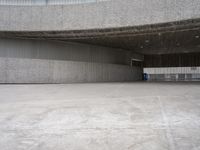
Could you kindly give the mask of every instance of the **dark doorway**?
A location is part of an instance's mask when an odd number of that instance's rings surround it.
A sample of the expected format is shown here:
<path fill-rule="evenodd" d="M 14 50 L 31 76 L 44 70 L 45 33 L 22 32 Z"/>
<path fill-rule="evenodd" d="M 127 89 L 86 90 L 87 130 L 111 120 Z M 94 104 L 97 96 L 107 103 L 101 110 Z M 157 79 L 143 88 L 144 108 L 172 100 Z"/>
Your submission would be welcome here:
<path fill-rule="evenodd" d="M 138 67 L 144 68 L 143 67 L 143 61 L 138 59 L 132 59 L 131 62 L 131 66 Z"/>

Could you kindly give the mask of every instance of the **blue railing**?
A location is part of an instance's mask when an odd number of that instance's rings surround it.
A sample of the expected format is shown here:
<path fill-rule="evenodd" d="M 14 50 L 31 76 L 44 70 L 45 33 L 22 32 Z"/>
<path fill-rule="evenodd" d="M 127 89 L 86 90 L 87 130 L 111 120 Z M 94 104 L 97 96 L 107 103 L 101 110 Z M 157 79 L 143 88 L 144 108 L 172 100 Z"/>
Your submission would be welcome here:
<path fill-rule="evenodd" d="M 76 4 L 89 3 L 93 3 L 103 1 L 108 1 L 106 0 L 0 0 L 0 5 L 61 5 Z"/>

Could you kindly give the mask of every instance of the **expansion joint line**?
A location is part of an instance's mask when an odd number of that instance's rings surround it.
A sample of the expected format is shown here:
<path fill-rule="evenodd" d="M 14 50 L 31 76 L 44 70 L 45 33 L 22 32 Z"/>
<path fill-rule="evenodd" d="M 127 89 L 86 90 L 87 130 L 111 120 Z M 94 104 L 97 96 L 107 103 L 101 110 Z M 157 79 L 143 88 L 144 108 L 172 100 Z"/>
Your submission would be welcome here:
<path fill-rule="evenodd" d="M 169 120 L 166 114 L 165 109 L 165 108 L 160 97 L 161 96 L 157 96 L 157 97 L 159 104 L 163 120 L 164 123 L 166 127 L 166 137 L 168 141 L 169 146 L 169 150 L 176 150 L 175 147 L 174 139 L 173 136 L 169 121 Z"/>

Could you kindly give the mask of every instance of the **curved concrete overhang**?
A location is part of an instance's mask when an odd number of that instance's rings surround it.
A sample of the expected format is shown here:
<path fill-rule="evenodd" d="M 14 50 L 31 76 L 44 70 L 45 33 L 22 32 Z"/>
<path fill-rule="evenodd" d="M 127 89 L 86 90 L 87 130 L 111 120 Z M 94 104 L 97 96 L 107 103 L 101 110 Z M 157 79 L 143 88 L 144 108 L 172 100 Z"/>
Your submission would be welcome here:
<path fill-rule="evenodd" d="M 119 48 L 124 49 L 143 54 L 156 54 L 173 53 L 177 53 L 200 52 L 200 18 L 198 19 L 194 19 L 178 21 L 173 22 L 148 25 L 129 27 L 114 28 L 98 29 L 82 30 L 60 31 L 0 31 L 0 37 L 12 38 L 35 39 L 54 40 L 59 41 L 63 41 L 78 42 L 90 44 L 106 46 L 115 48 Z"/>
<path fill-rule="evenodd" d="M 110 0 L 96 3 L 92 3 L 75 5 L 59 5 L 51 6 L 53 5 L 37 6 L 6 6 L 4 5 L 0 6 L 0 31 L 60 31 L 83 30 L 97 29 L 116 28 L 127 27 L 142 26 L 150 24 L 154 24 L 170 22 L 178 21 L 183 20 L 200 18 L 200 0 L 180 0 L 182 1 L 174 0 L 135 0 Z"/>
<path fill-rule="evenodd" d="M 35 39 L 36 38 L 43 39 L 64 40 L 76 40 L 89 39 L 104 38 L 111 37 L 109 38 L 116 37 L 121 38 L 128 37 L 134 37 L 151 35 L 156 34 L 161 34 L 179 32 L 184 32 L 197 31 L 197 33 L 200 29 L 200 18 L 196 19 L 193 19 L 176 21 L 172 22 L 155 24 L 151 24 L 139 26 L 119 27 L 114 28 L 94 29 L 89 29 L 75 30 L 63 31 L 65 30 L 59 31 L 0 31 L 0 37 L 5 37 L 26 38 L 31 38 Z"/>
<path fill-rule="evenodd" d="M 109 0 L 94 3 L 90 3 L 70 5 L 58 5 L 28 6 L 0 5 L 0 37 L 17 38 L 42 39 L 65 41 L 80 42 L 130 50 L 143 54 L 175 53 L 200 52 L 200 0 L 183 0 L 179 1 L 169 0 L 139 0 Z"/>

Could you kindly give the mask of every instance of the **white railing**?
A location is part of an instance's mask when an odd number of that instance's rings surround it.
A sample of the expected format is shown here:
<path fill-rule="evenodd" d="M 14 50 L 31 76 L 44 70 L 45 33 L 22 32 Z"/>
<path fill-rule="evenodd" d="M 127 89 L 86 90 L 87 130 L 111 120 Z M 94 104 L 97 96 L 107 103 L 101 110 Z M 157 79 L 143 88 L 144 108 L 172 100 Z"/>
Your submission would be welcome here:
<path fill-rule="evenodd" d="M 166 67 L 162 68 L 144 68 L 144 73 L 148 74 L 148 80 L 151 81 L 198 81 L 196 80 L 200 81 L 200 67 Z"/>
<path fill-rule="evenodd" d="M 77 4 L 90 3 L 94 3 L 104 1 L 108 1 L 106 0 L 0 0 L 0 5 L 62 5 Z"/>

